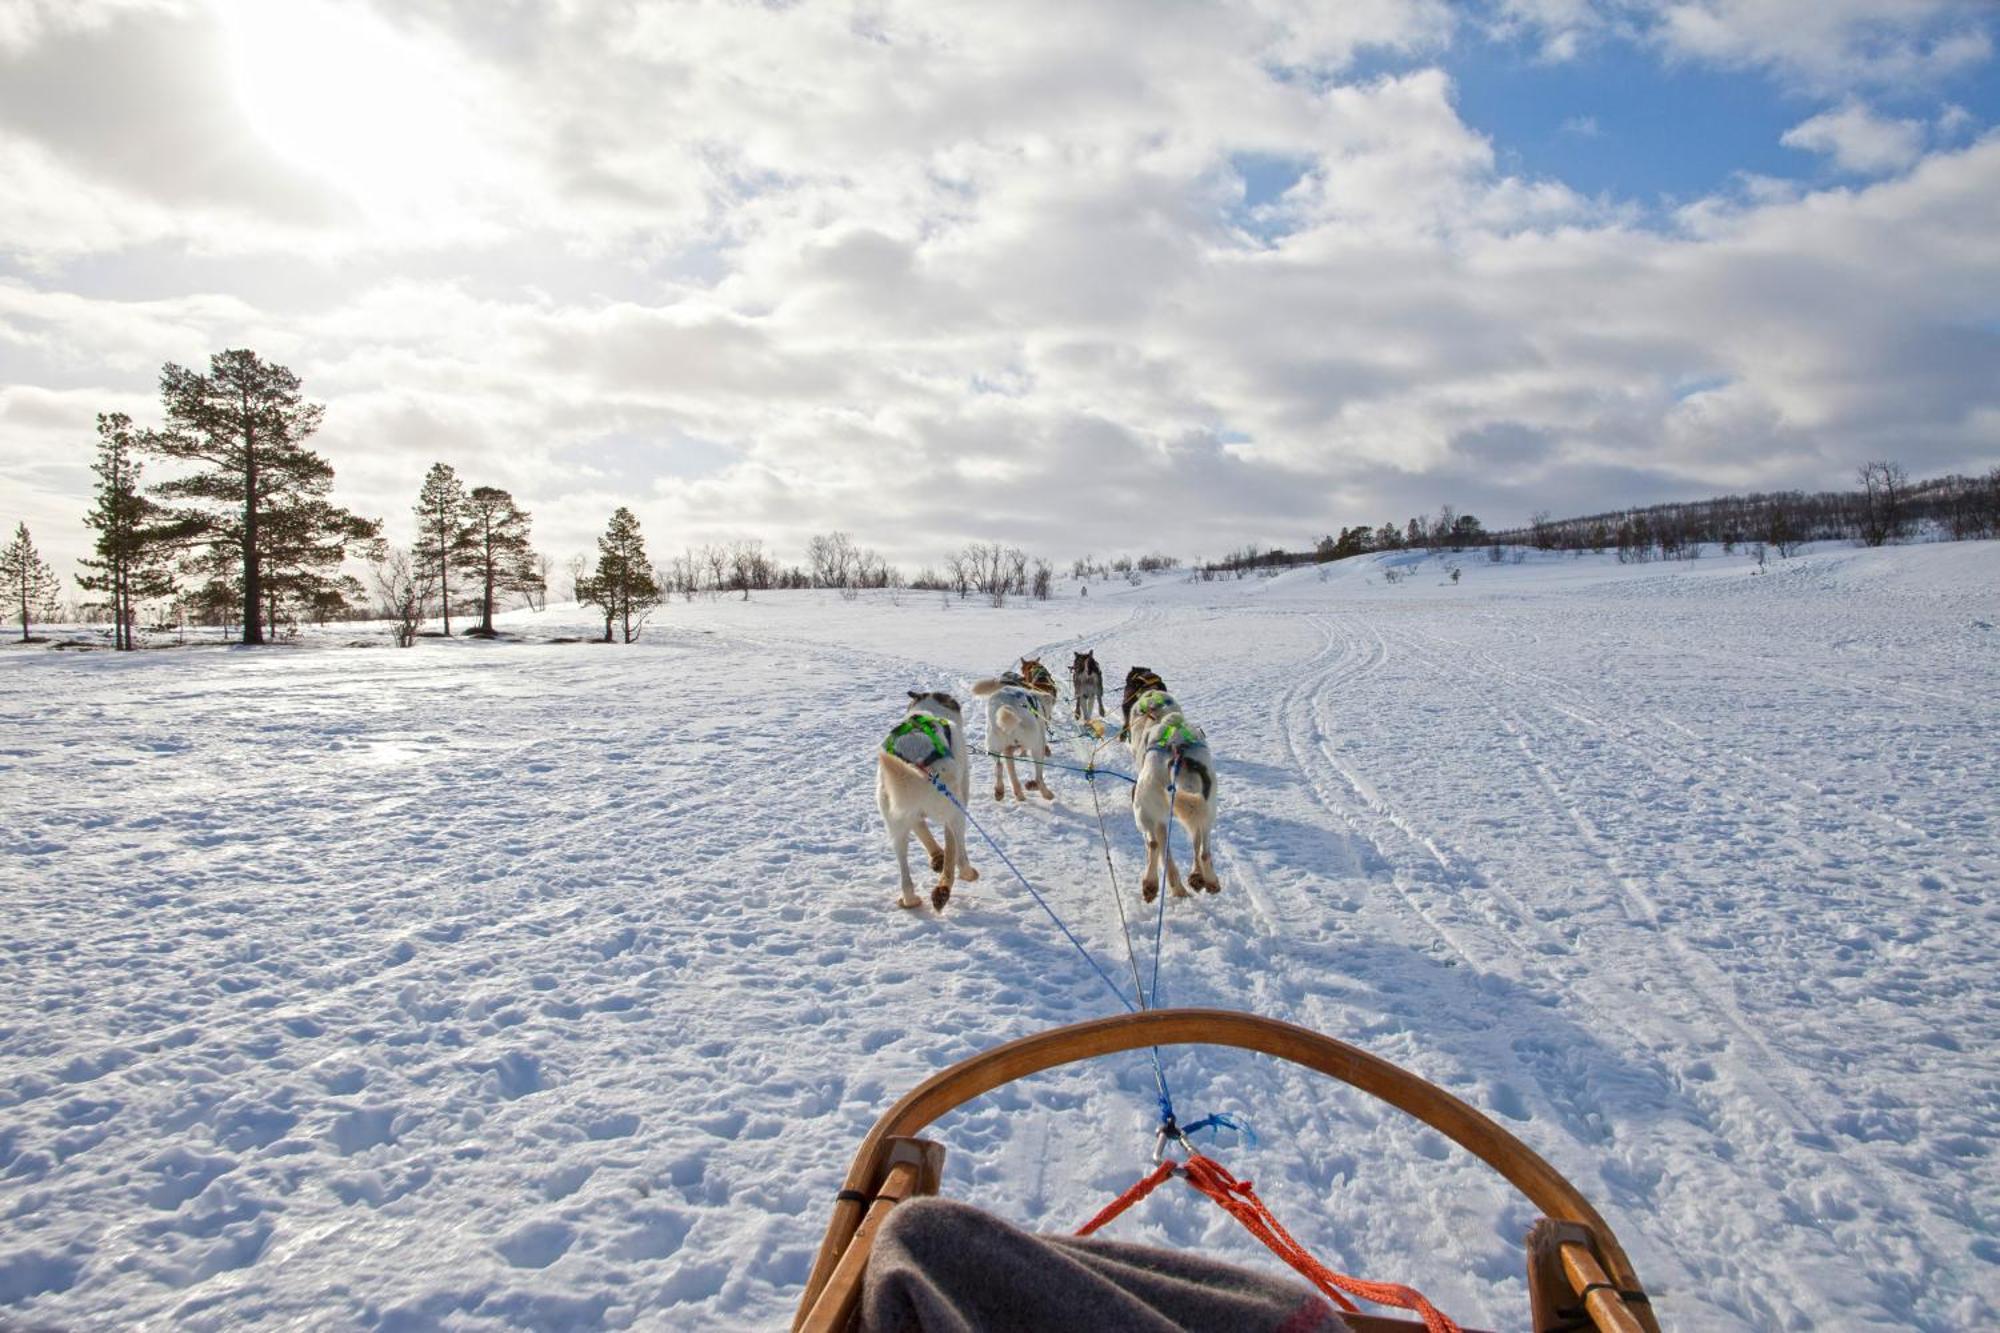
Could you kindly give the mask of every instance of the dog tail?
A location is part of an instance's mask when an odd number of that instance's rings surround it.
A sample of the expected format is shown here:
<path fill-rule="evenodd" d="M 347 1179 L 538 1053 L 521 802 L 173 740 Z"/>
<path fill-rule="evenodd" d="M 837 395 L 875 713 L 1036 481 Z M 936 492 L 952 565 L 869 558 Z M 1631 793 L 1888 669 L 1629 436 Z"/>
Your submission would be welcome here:
<path fill-rule="evenodd" d="M 987 697 L 1006 687 L 1008 683 L 996 678 L 985 678 L 973 684 L 971 691 L 974 697 Z"/>
<path fill-rule="evenodd" d="M 1206 801 L 1212 796 L 1214 781 L 1212 772 L 1208 766 L 1199 760 L 1183 756 L 1181 763 L 1181 770 L 1184 782 L 1187 775 L 1193 775 L 1199 779 L 1202 799 Z"/>

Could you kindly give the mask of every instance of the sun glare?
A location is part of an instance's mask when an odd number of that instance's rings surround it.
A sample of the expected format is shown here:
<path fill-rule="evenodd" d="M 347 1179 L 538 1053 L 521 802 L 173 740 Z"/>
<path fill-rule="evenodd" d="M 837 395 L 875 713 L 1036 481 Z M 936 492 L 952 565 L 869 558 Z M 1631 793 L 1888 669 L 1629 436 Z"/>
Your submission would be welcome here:
<path fill-rule="evenodd" d="M 477 145 L 470 108 L 448 54 L 394 28 L 365 7 L 331 0 L 226 0 L 222 3 L 237 94 L 255 129 L 294 166 L 330 184 L 374 216 L 428 215 L 447 207 L 474 167 Z"/>

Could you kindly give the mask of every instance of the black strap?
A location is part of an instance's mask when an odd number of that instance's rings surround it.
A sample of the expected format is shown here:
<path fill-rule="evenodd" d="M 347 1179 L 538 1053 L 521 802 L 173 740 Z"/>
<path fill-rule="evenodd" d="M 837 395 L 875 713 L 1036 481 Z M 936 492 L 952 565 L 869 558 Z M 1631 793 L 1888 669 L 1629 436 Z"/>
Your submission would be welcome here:
<path fill-rule="evenodd" d="M 1613 1292 L 1628 1304 L 1650 1305 L 1650 1300 L 1644 1290 L 1624 1290 L 1609 1282 L 1590 1282 L 1577 1295 L 1580 1303 L 1573 1307 L 1556 1311 L 1556 1317 L 1562 1321 L 1543 1333 L 1567 1333 L 1571 1330 L 1590 1329 L 1596 1327 L 1585 1305 L 1591 1293 L 1601 1290 Z"/>
<path fill-rule="evenodd" d="M 836 1194 L 836 1203 L 855 1202 L 865 1206 L 871 1202 L 871 1196 L 865 1192 L 844 1188 Z"/>

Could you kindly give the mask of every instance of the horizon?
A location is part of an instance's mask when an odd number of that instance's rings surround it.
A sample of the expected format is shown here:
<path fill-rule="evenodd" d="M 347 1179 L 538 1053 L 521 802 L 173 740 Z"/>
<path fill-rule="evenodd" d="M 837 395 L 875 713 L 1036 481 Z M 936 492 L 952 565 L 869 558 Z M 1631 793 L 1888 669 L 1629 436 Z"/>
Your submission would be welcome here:
<path fill-rule="evenodd" d="M 1055 564 L 1158 550 L 1188 560 L 1457 508 L 1488 528 L 1750 491 L 1850 490 L 1861 463 L 1888 458 L 1922 479 L 2000 463 L 2000 103 L 1994 7 L 1961 0 L 1517 0 L 1388 2 L 1333 14 L 1293 3 L 1189 4 L 1167 25 L 1147 6 L 993 10 L 904 5 L 764 9 L 525 7 L 498 24 L 448 4 L 103 2 L 0 10 L 0 154 L 15 185 L 0 207 L 0 484 L 67 586 L 83 553 L 97 412 L 159 423 L 158 371 L 240 346 L 292 368 L 328 417 L 311 444 L 336 467 L 335 497 L 407 545 L 410 507 L 432 462 L 515 493 L 556 563 L 590 547 L 613 507 L 633 508 L 655 553 L 751 538 L 791 565 L 811 534 L 841 529 L 909 571 L 976 540 L 1016 545 Z"/>

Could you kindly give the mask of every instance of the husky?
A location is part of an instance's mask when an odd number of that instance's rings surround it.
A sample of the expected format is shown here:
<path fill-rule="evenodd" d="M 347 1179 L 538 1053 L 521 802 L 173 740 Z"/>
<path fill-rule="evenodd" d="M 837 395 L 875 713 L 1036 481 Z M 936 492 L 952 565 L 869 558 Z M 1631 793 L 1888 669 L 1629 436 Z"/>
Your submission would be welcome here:
<path fill-rule="evenodd" d="M 1053 698 L 1059 695 L 1059 690 L 1054 676 L 1038 658 L 1021 658 L 1019 674 L 1022 680 L 1030 689 L 1047 694 Z"/>
<path fill-rule="evenodd" d="M 1089 722 L 1093 715 L 1102 718 L 1104 712 L 1102 699 L 1103 675 L 1092 650 L 1073 654 L 1072 668 L 1073 714 L 1078 722 Z"/>
<path fill-rule="evenodd" d="M 908 858 L 908 840 L 913 831 L 928 851 L 931 869 L 940 873 L 930 899 L 935 910 L 942 910 L 950 897 L 955 875 L 969 882 L 979 878 L 967 855 L 965 803 L 969 797 L 970 764 L 960 703 L 948 693 L 910 691 L 906 715 L 885 741 L 878 757 L 877 802 L 899 861 L 901 908 L 919 907 Z M 942 846 L 932 834 L 925 820 L 935 820 L 945 835 Z M 950 798 L 933 784 L 933 777 L 950 792 Z"/>
<path fill-rule="evenodd" d="M 1141 888 L 1144 900 L 1150 903 L 1158 897 L 1161 861 L 1174 896 L 1188 896 L 1171 852 L 1170 821 L 1177 820 L 1188 833 L 1193 847 L 1193 869 L 1186 883 L 1195 889 L 1216 893 L 1221 889 L 1212 861 L 1210 842 L 1215 810 L 1215 781 L 1213 760 L 1202 730 L 1187 721 L 1178 703 L 1162 688 L 1151 688 L 1128 698 L 1128 725 L 1137 778 L 1133 791 L 1134 819 L 1147 845 L 1148 857 Z"/>
<path fill-rule="evenodd" d="M 1130 720 L 1134 702 L 1139 695 L 1149 690 L 1164 690 L 1164 682 L 1160 676 L 1147 667 L 1134 666 L 1128 672 L 1124 683 L 1122 705 L 1123 722 L 1118 739 L 1130 741 Z"/>
<path fill-rule="evenodd" d="M 974 695 L 988 700 L 987 747 L 995 762 L 994 800 L 1004 801 L 1008 782 L 1017 801 L 1026 801 L 1015 765 L 1016 757 L 1024 755 L 1034 763 L 1034 777 L 1028 786 L 1049 800 L 1055 799 L 1043 771 L 1043 760 L 1049 756 L 1048 723 L 1056 698 L 1052 680 L 1048 689 L 1035 688 L 1024 675 L 1007 671 L 999 677 L 979 681 L 971 688 Z"/>

